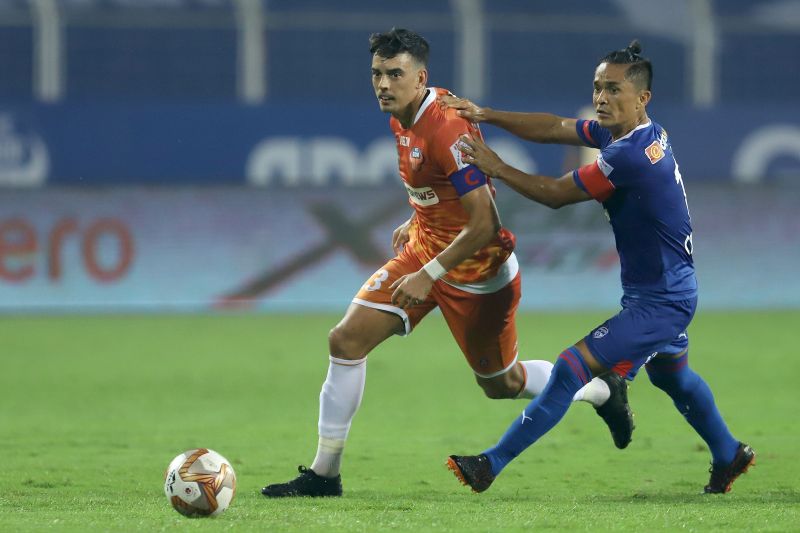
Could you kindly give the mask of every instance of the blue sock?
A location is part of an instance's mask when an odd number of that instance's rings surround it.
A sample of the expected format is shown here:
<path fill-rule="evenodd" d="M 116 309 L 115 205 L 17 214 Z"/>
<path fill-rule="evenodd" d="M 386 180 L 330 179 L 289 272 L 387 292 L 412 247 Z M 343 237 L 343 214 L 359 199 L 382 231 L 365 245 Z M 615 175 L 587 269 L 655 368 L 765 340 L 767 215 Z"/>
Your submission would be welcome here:
<path fill-rule="evenodd" d="M 688 422 L 708 445 L 715 465 L 727 465 L 732 463 L 740 443 L 732 436 L 716 406 L 712 392 L 706 382 L 688 366 L 688 352 L 679 358 L 657 358 L 650 361 L 646 367 L 651 382 L 670 396 L 679 412 L 685 417 Z"/>
<path fill-rule="evenodd" d="M 512 424 L 500 440 L 497 445 L 483 452 L 489 457 L 493 473 L 496 477 L 507 464 L 559 422 L 571 404 L 574 394 L 590 380 L 592 375 L 588 367 L 577 349 L 573 346 L 561 353 L 552 370 L 550 378 L 543 392 L 530 402 L 521 415 Z"/>

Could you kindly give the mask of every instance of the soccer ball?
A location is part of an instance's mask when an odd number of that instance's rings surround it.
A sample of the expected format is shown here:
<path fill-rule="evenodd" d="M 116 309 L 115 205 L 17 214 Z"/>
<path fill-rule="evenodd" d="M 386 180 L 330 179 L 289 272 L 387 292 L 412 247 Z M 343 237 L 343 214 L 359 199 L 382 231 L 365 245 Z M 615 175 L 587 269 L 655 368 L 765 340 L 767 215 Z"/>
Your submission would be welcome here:
<path fill-rule="evenodd" d="M 213 450 L 201 448 L 186 451 L 173 459 L 166 471 L 164 489 L 167 498 L 175 510 L 187 517 L 220 515 L 229 506 L 235 494 L 236 480 L 233 468 L 225 458 Z"/>

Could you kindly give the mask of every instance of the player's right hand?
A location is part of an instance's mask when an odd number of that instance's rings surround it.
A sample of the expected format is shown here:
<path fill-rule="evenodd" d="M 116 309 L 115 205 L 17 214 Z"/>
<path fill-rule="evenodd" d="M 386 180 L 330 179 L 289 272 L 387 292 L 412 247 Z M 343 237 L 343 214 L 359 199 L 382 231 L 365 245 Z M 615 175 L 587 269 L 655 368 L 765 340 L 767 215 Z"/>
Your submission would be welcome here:
<path fill-rule="evenodd" d="M 460 98 L 453 95 L 441 95 L 438 100 L 445 106 L 457 109 L 457 115 L 471 122 L 478 123 L 485 120 L 485 110 L 468 99 L 464 98 Z"/>
<path fill-rule="evenodd" d="M 409 230 L 411 222 L 411 219 L 409 219 L 394 230 L 392 237 L 392 246 L 395 253 L 400 254 L 404 248 L 405 244 L 409 241 Z"/>

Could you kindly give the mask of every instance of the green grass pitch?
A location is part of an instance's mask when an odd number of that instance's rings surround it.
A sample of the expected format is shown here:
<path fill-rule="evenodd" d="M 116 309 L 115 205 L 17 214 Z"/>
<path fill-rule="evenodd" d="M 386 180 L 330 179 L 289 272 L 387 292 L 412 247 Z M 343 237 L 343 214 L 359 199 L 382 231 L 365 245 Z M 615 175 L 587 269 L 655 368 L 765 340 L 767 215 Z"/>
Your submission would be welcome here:
<path fill-rule="evenodd" d="M 521 401 L 485 399 L 439 316 L 429 317 L 409 339 L 392 339 L 370 356 L 365 399 L 353 425 L 343 465 L 345 494 L 342 499 L 267 501 L 258 493 L 263 484 L 293 478 L 298 464 L 309 464 L 315 451 L 318 393 L 327 368 L 327 332 L 338 316 L 146 316 L 1 318 L 2 357 L 0 372 L 0 530 L 147 531 L 171 530 L 334 531 L 696 530 L 800 530 L 800 481 L 797 330 L 800 312 L 713 313 L 700 310 L 690 331 L 692 365 L 707 379 L 734 434 L 753 445 L 758 454 L 757 467 L 739 479 L 727 496 L 701 496 L 710 458 L 703 444 L 665 397 L 642 375 L 632 384 L 630 397 L 638 425 L 629 449 L 615 450 L 604 425 L 587 404 L 575 404 L 560 425 L 510 465 L 488 492 L 474 496 L 443 467 L 449 453 L 475 453 L 494 443 L 523 406 Z M 216 519 L 186 519 L 171 509 L 162 492 L 164 469 L 175 454 L 193 447 L 212 447 L 232 461 L 238 477 L 238 492 L 230 509 Z M 604 314 L 523 314 L 519 319 L 522 357 L 551 359 L 603 318 Z"/>

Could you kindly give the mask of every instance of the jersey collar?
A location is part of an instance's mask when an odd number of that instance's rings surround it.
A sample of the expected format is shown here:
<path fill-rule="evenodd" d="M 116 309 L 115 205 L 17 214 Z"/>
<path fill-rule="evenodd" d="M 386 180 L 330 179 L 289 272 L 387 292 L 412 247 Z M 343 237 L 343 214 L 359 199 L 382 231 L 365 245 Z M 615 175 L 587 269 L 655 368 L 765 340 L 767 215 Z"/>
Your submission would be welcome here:
<path fill-rule="evenodd" d="M 420 107 L 412 123 L 411 127 L 413 127 L 419 120 L 423 114 L 432 103 L 436 100 L 437 96 L 437 92 L 435 88 L 426 88 L 427 94 Z"/>
<path fill-rule="evenodd" d="M 648 121 L 647 123 L 643 124 L 640 125 L 635 128 L 622 137 L 613 141 L 612 142 L 611 144 L 615 143 L 628 138 L 632 136 L 636 131 L 649 127 L 652 125 L 652 121 Z"/>

